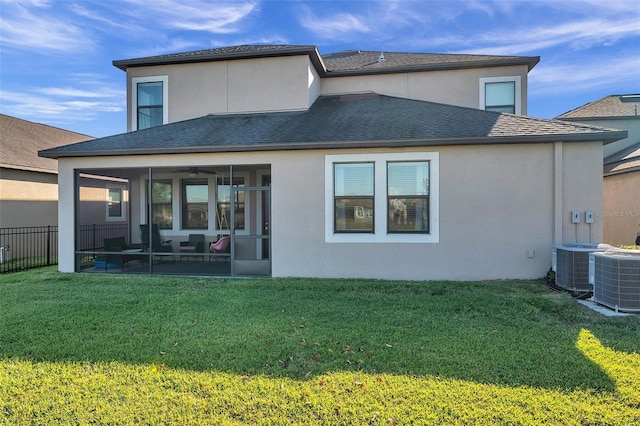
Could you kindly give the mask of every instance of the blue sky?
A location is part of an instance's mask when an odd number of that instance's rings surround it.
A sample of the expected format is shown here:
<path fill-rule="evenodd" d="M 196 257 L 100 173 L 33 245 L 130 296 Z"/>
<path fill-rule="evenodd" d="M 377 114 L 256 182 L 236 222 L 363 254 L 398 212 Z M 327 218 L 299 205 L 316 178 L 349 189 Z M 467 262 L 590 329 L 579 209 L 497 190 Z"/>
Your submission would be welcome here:
<path fill-rule="evenodd" d="M 412 52 L 429 52 L 540 56 L 542 61 L 529 73 L 529 116 L 549 118 L 610 94 L 640 93 L 640 3 L 636 0 L 556 0 L 534 1 L 525 0 L 355 1 L 282 1 L 260 0 L 238 1 L 174 0 L 0 0 L 0 113 L 99 137 L 126 132 L 125 73 L 112 65 L 112 60 L 243 44 L 309 44 L 318 46 L 321 55 L 348 49 Z"/>

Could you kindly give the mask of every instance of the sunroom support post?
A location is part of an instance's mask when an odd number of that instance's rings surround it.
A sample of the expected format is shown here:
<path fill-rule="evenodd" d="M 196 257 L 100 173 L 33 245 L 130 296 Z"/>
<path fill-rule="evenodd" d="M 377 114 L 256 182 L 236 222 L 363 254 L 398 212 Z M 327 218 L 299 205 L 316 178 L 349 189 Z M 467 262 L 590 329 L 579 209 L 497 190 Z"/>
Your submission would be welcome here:
<path fill-rule="evenodd" d="M 149 259 L 148 257 L 149 265 L 149 274 L 153 274 L 153 253 L 152 236 L 153 198 L 152 187 L 153 189 L 153 184 L 152 180 L 153 176 L 152 167 L 148 167 L 148 172 L 147 194 L 146 217 L 146 221 L 148 228 L 148 241 L 146 242 L 148 249 Z"/>
<path fill-rule="evenodd" d="M 230 241 L 230 275 L 233 276 L 235 275 L 235 270 L 234 266 L 235 262 L 235 250 L 236 246 L 235 235 L 235 194 L 233 190 L 233 165 L 229 165 L 229 187 L 230 209 L 230 221 L 229 225 Z"/>

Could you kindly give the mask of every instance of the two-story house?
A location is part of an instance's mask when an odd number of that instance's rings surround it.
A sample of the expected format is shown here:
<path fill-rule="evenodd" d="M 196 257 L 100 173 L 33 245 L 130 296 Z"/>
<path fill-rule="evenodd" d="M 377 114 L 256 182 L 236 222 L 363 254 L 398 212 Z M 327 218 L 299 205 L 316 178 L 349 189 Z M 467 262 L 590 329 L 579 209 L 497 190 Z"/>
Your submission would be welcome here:
<path fill-rule="evenodd" d="M 346 51 L 321 56 L 315 46 L 247 45 L 118 61 L 113 64 L 127 73 L 128 133 L 44 151 L 40 155 L 58 159 L 60 182 L 60 271 L 93 270 L 86 257 L 101 255 L 80 250 L 76 242 L 78 197 L 75 181 L 81 173 L 127 179 L 130 195 L 130 242 L 140 243 L 150 262 L 122 267 L 125 272 L 326 277 L 366 277 L 388 279 L 473 279 L 542 277 L 550 267 L 551 247 L 557 243 L 602 240 L 602 145 L 625 137 L 627 133 L 584 125 L 526 117 L 528 72 L 540 61 L 538 57 Z M 204 236 L 207 245 L 224 235 L 230 237 L 230 253 L 222 259 L 207 252 L 188 257 L 179 249 L 192 236 Z M 588 226 L 571 222 L 571 210 L 593 210 L 596 221 Z M 139 233 L 139 229 L 154 229 L 171 245 L 154 249 L 152 233 Z"/>

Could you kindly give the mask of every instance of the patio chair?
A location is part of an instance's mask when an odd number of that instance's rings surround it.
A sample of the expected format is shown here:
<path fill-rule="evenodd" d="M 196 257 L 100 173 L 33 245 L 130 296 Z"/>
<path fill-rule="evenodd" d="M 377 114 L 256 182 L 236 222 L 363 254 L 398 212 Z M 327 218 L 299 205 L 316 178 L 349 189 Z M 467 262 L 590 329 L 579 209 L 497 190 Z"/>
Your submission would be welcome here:
<path fill-rule="evenodd" d="M 219 257 L 231 258 L 228 253 L 228 248 L 230 237 L 228 236 L 223 236 L 216 242 L 211 242 L 209 249 L 212 254 L 210 257 L 210 261 L 213 258 L 215 261 Z"/>
<path fill-rule="evenodd" d="M 205 234 L 189 234 L 189 239 L 185 242 L 180 242 L 180 253 L 192 253 L 194 254 L 205 253 Z M 204 262 L 204 256 L 200 256 L 202 259 Z M 198 256 L 194 256 L 197 258 Z"/>
<path fill-rule="evenodd" d="M 104 250 L 109 254 L 105 254 L 104 265 L 105 269 L 112 265 L 123 267 L 129 262 L 135 260 L 142 262 L 144 261 L 144 257 L 142 254 L 142 249 L 138 247 L 129 246 L 126 242 L 125 236 L 121 236 L 121 237 L 107 238 L 103 240 L 103 244 Z"/>
<path fill-rule="evenodd" d="M 149 224 L 141 224 L 140 228 L 142 244 L 145 251 L 155 253 L 156 256 L 166 256 L 171 255 L 175 262 L 175 258 L 173 255 L 172 240 L 162 240 L 157 223 L 151 225 L 151 247 L 149 247 Z"/>

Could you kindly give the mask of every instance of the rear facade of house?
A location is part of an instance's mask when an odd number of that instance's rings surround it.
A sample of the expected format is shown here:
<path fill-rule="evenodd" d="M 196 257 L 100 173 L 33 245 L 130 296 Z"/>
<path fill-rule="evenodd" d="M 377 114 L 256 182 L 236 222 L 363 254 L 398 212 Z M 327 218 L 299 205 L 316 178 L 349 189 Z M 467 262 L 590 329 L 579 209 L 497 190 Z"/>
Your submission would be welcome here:
<path fill-rule="evenodd" d="M 147 261 L 118 265 L 114 272 L 255 276 L 354 277 L 410 280 L 532 278 L 543 276 L 550 267 L 551 247 L 565 242 L 602 241 L 602 146 L 626 136 L 620 131 L 526 117 L 528 71 L 539 62 L 537 57 L 426 54 L 350 51 L 321 56 L 314 46 L 238 46 L 180 54 L 114 61 L 127 75 L 128 133 L 44 151 L 40 155 L 59 159 L 60 192 L 60 271 L 71 272 L 100 270 L 88 260 L 101 257 L 100 251 L 84 249 L 79 242 L 77 218 L 83 207 L 78 176 L 101 176 L 128 182 L 130 228 L 126 238 L 131 247 L 140 247 Z M 224 236 L 230 237 L 229 251 L 218 255 L 207 250 L 190 257 L 182 248 L 193 234 L 204 235 L 207 247 Z M 149 224 L 157 229 L 168 251 L 159 253 L 143 240 L 139 225 Z M 572 210 L 595 212 L 594 224 L 572 223 Z"/>

